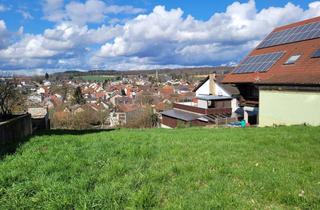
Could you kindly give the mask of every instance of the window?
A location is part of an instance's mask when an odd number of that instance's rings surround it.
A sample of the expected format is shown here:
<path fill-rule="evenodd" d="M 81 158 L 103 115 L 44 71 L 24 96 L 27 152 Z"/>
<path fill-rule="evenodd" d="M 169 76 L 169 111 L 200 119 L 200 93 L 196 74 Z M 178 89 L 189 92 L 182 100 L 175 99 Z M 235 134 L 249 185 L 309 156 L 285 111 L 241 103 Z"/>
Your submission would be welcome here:
<path fill-rule="evenodd" d="M 283 64 L 287 65 L 296 63 L 296 61 L 302 56 L 300 55 L 294 55 L 292 56 Z"/>
<path fill-rule="evenodd" d="M 208 108 L 215 108 L 215 101 L 208 101 Z"/>
<path fill-rule="evenodd" d="M 315 51 L 311 58 L 320 58 L 320 49 L 319 49 Z"/>

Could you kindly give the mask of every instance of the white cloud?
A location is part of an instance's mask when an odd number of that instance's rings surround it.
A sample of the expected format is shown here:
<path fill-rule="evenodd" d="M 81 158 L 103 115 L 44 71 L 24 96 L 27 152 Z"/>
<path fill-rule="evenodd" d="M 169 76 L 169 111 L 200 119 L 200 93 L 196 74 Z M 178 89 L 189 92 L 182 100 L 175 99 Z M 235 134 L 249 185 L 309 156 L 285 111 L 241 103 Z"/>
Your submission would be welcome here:
<path fill-rule="evenodd" d="M 44 18 L 50 21 L 56 22 L 62 20 L 65 16 L 63 9 L 64 4 L 64 0 L 45 0 L 43 4 L 43 8 Z"/>
<path fill-rule="evenodd" d="M 132 6 L 128 5 L 121 6 L 117 5 L 112 5 L 110 6 L 106 6 L 104 12 L 106 13 L 121 14 L 119 13 L 130 14 L 135 14 L 144 13 L 145 11 L 145 9 L 140 8 L 136 8 Z"/>
<path fill-rule="evenodd" d="M 0 49 L 2 49 L 6 47 L 9 43 L 8 41 L 10 34 L 7 29 L 6 24 L 4 20 L 0 20 Z"/>
<path fill-rule="evenodd" d="M 7 7 L 4 5 L 0 4 L 0 12 L 3 12 L 7 10 Z"/>
<path fill-rule="evenodd" d="M 309 4 L 309 10 L 307 11 L 306 12 L 305 18 L 310 18 L 318 16 L 320 16 L 320 1 L 316 1 Z"/>
<path fill-rule="evenodd" d="M 74 23 L 79 25 L 83 25 L 87 23 L 99 23 L 103 22 L 108 14 L 136 14 L 144 12 L 145 10 L 140 8 L 136 8 L 131 6 L 126 5 L 122 6 L 116 5 L 107 5 L 104 1 L 100 0 L 86 0 L 84 3 L 76 1 L 72 1 L 64 6 L 63 0 L 46 0 L 45 5 L 44 3 L 43 11 L 45 15 L 45 19 L 55 22 L 64 21 L 70 21 Z"/>
<path fill-rule="evenodd" d="M 20 13 L 25 20 L 31 20 L 35 18 L 27 11 L 20 9 L 18 9 L 17 12 Z"/>
<path fill-rule="evenodd" d="M 69 23 L 63 23 L 58 25 L 53 29 L 46 29 L 42 35 L 36 35 L 28 34 L 24 35 L 22 39 L 5 49 L 0 50 L 0 63 L 2 63 L 9 68 L 28 67 L 41 67 L 45 66 L 50 67 L 62 66 L 71 68 L 72 67 L 80 66 L 84 67 L 86 65 L 85 58 L 89 52 L 88 47 L 95 44 L 101 44 L 111 39 L 120 34 L 122 29 L 118 26 L 112 27 L 108 27 L 104 25 L 96 29 L 90 29 L 86 26 L 80 26 Z M 23 27 L 19 31 L 23 31 Z M 1 27 L 1 21 L 0 23 L 0 29 Z"/>
<path fill-rule="evenodd" d="M 168 10 L 163 6 L 157 6 L 148 14 L 141 14 L 125 21 L 121 19 L 110 19 L 111 25 L 101 25 L 97 28 L 90 28 L 86 23 L 94 23 L 103 22 L 108 14 L 117 13 L 131 13 L 142 12 L 140 10 L 129 6 L 109 6 L 101 0 L 88 0 L 81 3 L 73 1 L 65 6 L 63 0 L 47 0 L 43 10 L 47 19 L 57 23 L 54 27 L 46 30 L 41 34 L 23 34 L 23 28 L 17 32 L 21 35 L 21 39 L 8 46 L 8 40 L 1 38 L 9 35 L 4 21 L 0 21 L 0 69 L 42 69 L 46 68 L 55 70 L 60 69 L 84 69 L 95 68 L 122 69 L 135 69 L 169 67 L 219 65 L 237 62 L 253 48 L 274 28 L 285 24 L 320 15 L 320 1 L 311 2 L 306 10 L 289 2 L 283 7 L 271 7 L 260 10 L 256 8 L 255 1 L 251 0 L 246 3 L 235 2 L 227 7 L 225 12 L 213 14 L 207 21 L 197 19 L 187 14 L 185 15 L 180 8 Z"/>
<path fill-rule="evenodd" d="M 173 64 L 188 65 L 214 64 L 234 60 L 238 60 L 246 55 L 248 51 L 258 44 L 261 39 L 278 26 L 308 18 L 318 16 L 320 11 L 320 1 L 309 4 L 309 8 L 305 10 L 291 3 L 286 4 L 284 7 L 271 7 L 258 11 L 254 1 L 251 0 L 246 3 L 242 3 L 236 2 L 227 7 L 226 11 L 222 13 L 215 13 L 208 21 L 200 21 L 189 15 L 185 19 L 181 9 L 166 10 L 164 6 L 157 6 L 149 15 L 141 15 L 129 21 L 123 26 L 124 32 L 121 36 L 116 37 L 113 42 L 108 42 L 104 44 L 91 60 L 95 62 L 104 62 L 111 58 L 121 58 L 129 63 L 133 61 L 127 58 L 135 57 L 151 64 L 158 64 L 169 65 Z"/>
<path fill-rule="evenodd" d="M 1 33 L 7 30 L 6 25 L 4 21 L 5 20 L 0 20 L 0 33 Z"/>
<path fill-rule="evenodd" d="M 66 5 L 66 14 L 71 21 L 79 24 L 92 23 L 98 23 L 103 21 L 105 17 L 104 11 L 106 6 L 104 2 L 103 1 L 95 0 L 88 0 L 84 3 L 74 2 L 69 3 L 71 4 Z"/>

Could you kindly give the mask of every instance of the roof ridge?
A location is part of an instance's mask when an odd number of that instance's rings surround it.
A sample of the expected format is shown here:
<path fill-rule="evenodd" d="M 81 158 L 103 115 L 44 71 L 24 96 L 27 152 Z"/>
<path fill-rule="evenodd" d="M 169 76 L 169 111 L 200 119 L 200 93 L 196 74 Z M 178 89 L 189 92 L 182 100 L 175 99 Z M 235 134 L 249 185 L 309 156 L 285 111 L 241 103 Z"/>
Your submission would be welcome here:
<path fill-rule="evenodd" d="M 306 19 L 292 23 L 280 26 L 275 28 L 272 32 L 276 32 L 285 30 L 291 28 L 292 28 L 303 25 L 316 22 L 320 21 L 320 16 L 317 16 L 317 17 Z"/>

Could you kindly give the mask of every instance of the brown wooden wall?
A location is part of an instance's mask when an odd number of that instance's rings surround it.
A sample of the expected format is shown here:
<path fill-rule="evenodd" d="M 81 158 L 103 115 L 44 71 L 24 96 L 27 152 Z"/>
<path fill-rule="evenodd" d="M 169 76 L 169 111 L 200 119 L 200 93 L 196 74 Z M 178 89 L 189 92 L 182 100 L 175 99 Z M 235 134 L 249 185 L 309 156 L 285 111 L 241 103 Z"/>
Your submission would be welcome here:
<path fill-rule="evenodd" d="M 197 107 L 191 106 L 175 103 L 173 104 L 173 108 L 189 111 L 201 114 L 231 114 L 232 112 L 231 105 L 231 101 L 229 100 L 222 100 L 220 101 L 216 101 L 216 108 L 213 108 L 205 109 Z"/>
<path fill-rule="evenodd" d="M 161 123 L 172 128 L 176 128 L 178 123 L 178 120 L 174 118 L 162 115 L 162 118 Z"/>
<path fill-rule="evenodd" d="M 173 104 L 173 108 L 175 108 L 180 109 L 193 112 L 201 114 L 206 114 L 206 109 L 204 109 L 197 107 L 185 105 L 176 103 Z"/>
<path fill-rule="evenodd" d="M 24 140 L 30 135 L 32 134 L 32 125 L 31 116 L 30 114 L 26 114 L 14 118 L 7 121 L 3 122 L 0 123 L 0 156 L 4 153 L 11 149 L 15 146 L 20 142 Z"/>
<path fill-rule="evenodd" d="M 166 116 L 164 116 L 163 114 L 161 123 L 172 128 L 176 128 L 178 126 L 178 122 L 183 123 L 187 123 L 185 124 L 190 123 L 185 121 L 184 121 L 174 118 L 173 118 Z M 211 123 L 204 122 L 199 120 L 194 120 L 189 122 L 192 124 L 190 125 L 195 126 L 205 126 L 209 124 L 213 124 L 213 122 Z"/>

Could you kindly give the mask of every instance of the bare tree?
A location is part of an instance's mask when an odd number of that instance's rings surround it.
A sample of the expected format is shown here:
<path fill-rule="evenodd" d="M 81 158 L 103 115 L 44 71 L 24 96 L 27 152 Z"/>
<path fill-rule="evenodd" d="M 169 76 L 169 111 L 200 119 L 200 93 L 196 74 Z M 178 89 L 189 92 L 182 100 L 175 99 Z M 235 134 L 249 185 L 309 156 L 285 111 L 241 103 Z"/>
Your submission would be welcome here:
<path fill-rule="evenodd" d="M 159 120 L 158 116 L 154 113 L 153 112 L 151 107 L 147 107 L 141 112 L 137 112 L 139 113 L 135 114 L 135 118 L 128 121 L 123 127 L 132 128 L 150 128 L 157 127 L 159 122 Z"/>
<path fill-rule="evenodd" d="M 22 96 L 13 83 L 7 80 L 8 81 L 0 81 L 0 114 L 1 118 L 5 118 L 12 114 L 12 112 L 20 106 L 21 108 L 23 105 L 23 101 Z"/>

